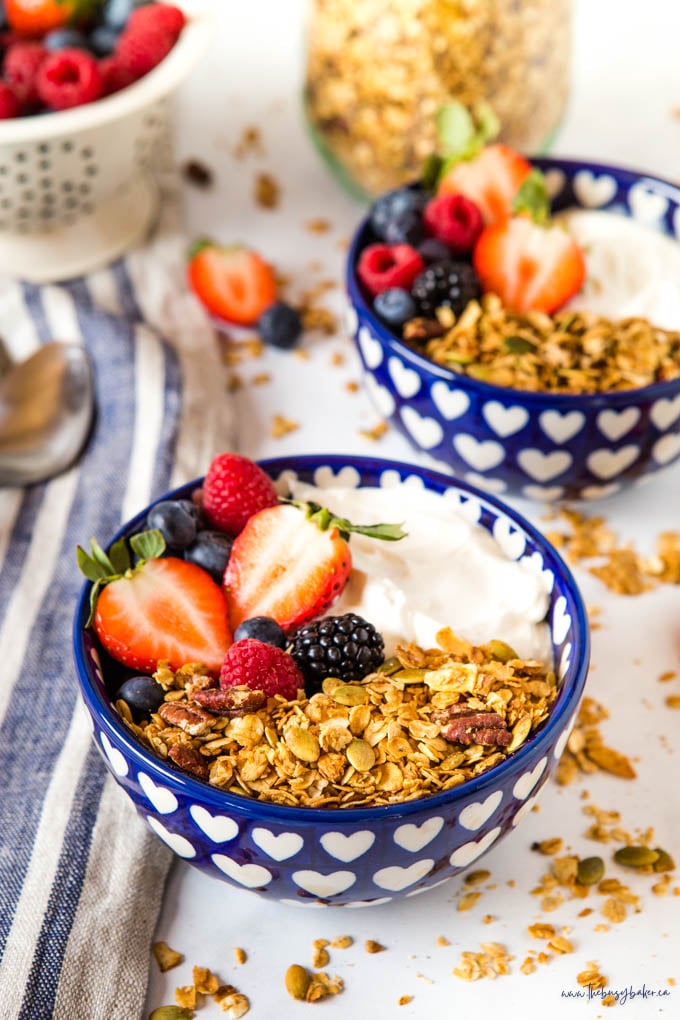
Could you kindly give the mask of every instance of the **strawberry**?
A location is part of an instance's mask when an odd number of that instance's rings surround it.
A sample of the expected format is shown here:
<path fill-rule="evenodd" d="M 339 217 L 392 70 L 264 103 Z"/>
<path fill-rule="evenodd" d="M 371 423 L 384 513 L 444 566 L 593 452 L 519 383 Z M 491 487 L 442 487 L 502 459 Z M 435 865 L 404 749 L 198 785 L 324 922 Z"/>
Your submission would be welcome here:
<path fill-rule="evenodd" d="M 7 21 L 11 28 L 20 35 L 37 37 L 42 36 L 54 29 L 86 19 L 100 6 L 101 0 L 5 0 L 5 13 Z"/>
<path fill-rule="evenodd" d="M 166 545 L 159 531 L 150 531 L 131 537 L 130 544 L 139 561 L 133 566 L 124 540 L 113 544 L 107 555 L 92 538 L 90 556 L 78 546 L 78 563 L 84 575 L 94 582 L 91 594 L 91 612 L 88 626 L 92 625 L 104 649 L 116 660 L 133 669 L 153 672 L 164 659 L 174 671 L 189 662 L 201 662 L 211 674 L 218 675 L 232 640 L 224 594 L 206 571 L 191 563 L 173 557 L 159 558 Z"/>
<path fill-rule="evenodd" d="M 257 253 L 242 246 L 222 247 L 207 239 L 196 241 L 190 250 L 188 272 L 190 286 L 209 312 L 218 317 L 240 325 L 254 325 L 262 314 L 276 299 L 277 293 L 276 282 L 273 270 Z"/>
<path fill-rule="evenodd" d="M 517 214 L 486 227 L 478 239 L 473 255 L 473 262 L 484 291 L 496 293 L 508 308 L 516 312 L 535 310 L 552 313 L 569 300 L 582 286 L 586 273 L 585 258 L 577 242 L 565 229 L 550 224 L 548 200 L 543 177 L 539 171 L 533 171 L 520 190 L 512 206 Z"/>
<path fill-rule="evenodd" d="M 356 526 L 314 503 L 296 503 L 290 502 L 265 509 L 252 516 L 234 542 L 224 578 L 231 625 L 234 630 L 246 619 L 259 616 L 272 617 L 287 633 L 325 611 L 343 590 L 351 570 L 352 562 L 348 541 L 350 531 L 388 540 L 400 539 L 404 534 L 399 525 Z"/>
<path fill-rule="evenodd" d="M 213 527 L 230 534 L 238 534 L 254 513 L 278 503 L 278 495 L 270 478 L 259 466 L 249 459 L 233 453 L 223 453 L 212 460 L 205 478 L 202 491 L 202 507 L 207 520 Z"/>
<path fill-rule="evenodd" d="M 437 189 L 437 195 L 461 194 L 476 204 L 481 212 L 485 223 L 489 224 L 510 214 L 513 200 L 521 186 L 532 170 L 530 163 L 522 156 L 503 143 L 494 143 L 484 147 L 473 158 L 456 162 L 444 172 L 439 181 Z"/>

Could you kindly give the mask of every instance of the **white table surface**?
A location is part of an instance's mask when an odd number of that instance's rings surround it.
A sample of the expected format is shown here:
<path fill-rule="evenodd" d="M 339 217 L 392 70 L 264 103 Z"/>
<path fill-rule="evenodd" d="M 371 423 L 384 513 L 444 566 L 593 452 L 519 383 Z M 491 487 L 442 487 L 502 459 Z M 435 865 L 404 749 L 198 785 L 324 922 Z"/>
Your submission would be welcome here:
<path fill-rule="evenodd" d="M 625 828 L 655 826 L 658 843 L 680 856 L 680 802 L 677 795 L 680 714 L 664 707 L 664 695 L 680 692 L 680 593 L 669 585 L 633 599 L 613 595 L 583 570 L 576 570 L 587 603 L 602 606 L 602 627 L 593 633 L 593 665 L 586 692 L 609 708 L 610 718 L 602 727 L 606 741 L 635 759 L 639 777 L 630 783 L 601 773 L 562 789 L 551 782 L 541 795 L 540 808 L 479 863 L 493 873 L 479 903 L 469 913 L 456 911 L 462 880 L 416 898 L 368 910 L 306 910 L 272 904 L 208 878 L 181 860 L 173 866 L 156 935 L 184 954 L 185 963 L 163 975 L 151 964 L 147 1010 L 174 1002 L 174 987 L 191 982 L 191 966 L 206 965 L 250 997 L 252 1019 L 302 1016 L 309 1007 L 292 1001 L 283 988 L 283 974 L 292 961 L 310 965 L 313 939 L 349 933 L 356 940 L 353 949 L 333 952 L 329 972 L 345 979 L 344 993 L 315 1007 L 334 1017 L 470 1017 L 522 1009 L 527 1020 L 609 1016 L 599 1002 L 563 998 L 589 960 L 596 960 L 614 990 L 646 988 L 671 994 L 619 1004 L 628 1019 L 680 1016 L 680 896 L 654 897 L 649 877 L 632 875 L 628 883 L 641 897 L 641 911 L 605 933 L 595 931 L 603 897 L 591 894 L 592 916 L 578 919 L 583 902 L 575 899 L 551 914 L 540 914 L 538 898 L 528 895 L 548 861 L 529 849 L 532 841 L 560 835 L 579 856 L 601 853 L 607 861 L 614 848 L 588 841 L 581 792 L 588 789 L 591 804 L 620 811 Z M 192 236 L 208 233 L 225 242 L 242 239 L 258 249 L 292 280 L 292 298 L 324 277 L 339 281 L 325 303 L 338 312 L 341 306 L 342 239 L 349 235 L 361 210 L 331 179 L 306 137 L 300 112 L 302 0 L 216 0 L 216 39 L 203 65 L 177 97 L 178 156 L 199 158 L 213 169 L 216 183 L 209 192 L 187 187 L 188 226 Z M 553 153 L 639 167 L 673 178 L 680 174 L 680 77 L 677 44 L 680 34 L 680 5 L 674 0 L 576 0 L 572 100 Z M 344 384 L 359 378 L 357 357 L 343 332 L 332 338 L 309 335 L 303 345 L 309 360 L 275 350 L 236 368 L 247 384 L 235 394 L 239 451 L 253 457 L 310 452 L 341 452 L 418 460 L 406 441 L 393 430 L 374 443 L 358 434 L 379 421 L 364 392 L 350 393 Z M 649 552 L 659 531 L 680 528 L 680 465 L 647 486 L 596 506 L 621 536 Z M 477 950 L 487 940 L 502 942 L 515 957 L 510 976 L 466 984 L 451 975 L 462 950 Z M 555 958 L 527 977 L 518 970 L 528 950 L 545 948 L 527 934 L 526 926 L 539 918 L 570 929 L 575 953 Z M 271 171 L 283 188 L 277 211 L 259 210 L 251 197 L 256 172 Z M 246 124 L 260 127 L 265 154 L 236 160 L 232 154 Z M 274 413 L 298 421 L 300 428 L 277 440 L 269 435 Z M 312 235 L 304 222 L 320 216 L 332 222 L 329 234 Z M 539 507 L 518 500 L 515 507 L 537 522 L 545 511 Z M 368 955 L 362 945 L 370 937 L 388 947 L 381 955 Z M 197 1015 L 208 1019 L 224 1015 L 210 1000 Z M 665 670 L 679 670 L 676 680 L 663 684 L 656 679 Z M 254 386 L 249 380 L 261 371 L 271 374 L 269 383 Z M 247 950 L 247 963 L 235 965 L 234 946 Z M 345 357 L 342 367 L 330 364 L 336 351 Z M 401 995 L 414 996 L 409 1005 L 397 1006 Z M 447 948 L 436 943 L 440 934 L 451 940 Z"/>

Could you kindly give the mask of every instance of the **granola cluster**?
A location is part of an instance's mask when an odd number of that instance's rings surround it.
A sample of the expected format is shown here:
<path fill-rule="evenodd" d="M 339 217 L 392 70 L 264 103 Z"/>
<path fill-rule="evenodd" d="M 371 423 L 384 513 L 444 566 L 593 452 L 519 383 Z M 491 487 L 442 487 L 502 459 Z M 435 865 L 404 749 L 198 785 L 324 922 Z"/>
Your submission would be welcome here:
<path fill-rule="evenodd" d="M 523 390 L 576 394 L 608 392 L 637 388 L 680 377 L 680 332 L 668 331 L 654 326 L 643 317 L 614 320 L 587 312 L 563 310 L 551 316 L 537 311 L 518 313 L 509 311 L 495 294 L 486 294 L 480 302 L 471 301 L 457 319 L 448 308 L 440 308 L 438 321 L 415 319 L 405 325 L 403 338 L 431 359 L 455 372 L 492 384 Z"/>
<path fill-rule="evenodd" d="M 333 808 L 388 804 L 422 797 L 450 789 L 496 765 L 518 748 L 547 717 L 558 693 L 556 677 L 541 661 L 521 660 L 507 644 L 497 640 L 477 648 L 445 629 L 438 637 L 441 648 L 426 651 L 410 644 L 398 647 L 396 657 L 359 683 L 344 683 L 333 677 L 325 679 L 322 691 L 307 699 L 301 690 L 294 702 L 241 688 L 219 691 L 197 665 L 188 665 L 176 672 L 161 667 L 155 676 L 166 692 L 164 702 L 146 723 L 136 724 L 124 700 L 115 705 L 128 726 L 145 745 L 191 774 L 230 792 L 284 805 Z"/>

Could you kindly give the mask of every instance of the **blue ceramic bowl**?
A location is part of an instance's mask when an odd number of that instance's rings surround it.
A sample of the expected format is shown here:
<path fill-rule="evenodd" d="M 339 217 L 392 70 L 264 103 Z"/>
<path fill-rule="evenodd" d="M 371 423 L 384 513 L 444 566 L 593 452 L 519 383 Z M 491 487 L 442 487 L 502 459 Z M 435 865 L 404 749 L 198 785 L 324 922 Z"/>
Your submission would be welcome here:
<path fill-rule="evenodd" d="M 446 476 L 398 462 L 321 455 L 264 461 L 261 466 L 275 479 L 294 475 L 323 487 L 331 484 L 392 486 L 400 480 L 438 492 L 448 491 L 466 516 L 494 535 L 509 558 L 527 560 L 549 589 L 549 621 L 554 659 L 562 685 L 548 721 L 513 755 L 483 775 L 445 793 L 397 805 L 355 809 L 309 809 L 278 806 L 233 795 L 188 776 L 152 754 L 134 740 L 115 711 L 106 684 L 111 665 L 104 667 L 92 632 L 85 629 L 90 585 L 86 583 L 77 609 L 74 630 L 75 659 L 82 695 L 92 720 L 95 741 L 107 767 L 153 831 L 179 856 L 212 876 L 273 899 L 296 904 L 371 905 L 423 892 L 459 873 L 511 831 L 529 811 L 538 792 L 556 766 L 572 726 L 585 682 L 589 658 L 589 635 L 583 604 L 573 577 L 556 552 L 538 532 L 514 512 L 470 486 Z M 146 510 L 121 529 L 116 538 L 142 529 Z M 199 480 L 171 494 L 184 497 L 200 484 Z"/>
<path fill-rule="evenodd" d="M 436 364 L 404 344 L 374 313 L 355 275 L 358 258 L 364 247 L 375 240 L 366 218 L 355 233 L 348 257 L 346 281 L 349 300 L 348 329 L 357 345 L 369 394 L 382 417 L 390 420 L 418 451 L 426 453 L 459 476 L 494 493 L 510 492 L 543 501 L 603 498 L 658 471 L 680 458 L 680 379 L 637 389 L 592 395 L 567 395 L 529 392 L 486 384 Z M 617 167 L 555 159 L 538 159 L 533 162 L 547 174 L 555 212 L 570 208 L 609 209 L 648 224 L 671 236 L 680 238 L 680 189 L 669 182 Z"/>

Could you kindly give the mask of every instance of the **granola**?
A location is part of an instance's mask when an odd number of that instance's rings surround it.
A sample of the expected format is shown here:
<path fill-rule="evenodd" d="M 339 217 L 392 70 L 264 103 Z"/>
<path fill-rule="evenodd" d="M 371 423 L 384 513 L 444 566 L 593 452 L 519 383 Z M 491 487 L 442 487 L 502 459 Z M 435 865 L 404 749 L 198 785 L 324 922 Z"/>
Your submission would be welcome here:
<path fill-rule="evenodd" d="M 397 645 L 396 656 L 359 683 L 346 684 L 328 677 L 321 691 L 308 698 L 299 690 L 297 700 L 286 701 L 280 695 L 266 700 L 245 689 L 222 691 L 192 663 L 175 672 L 162 665 L 154 676 L 165 690 L 165 703 L 145 722 L 136 724 L 124 700 L 115 704 L 128 727 L 148 748 L 199 778 L 232 793 L 292 806 L 335 807 L 388 804 L 418 798 L 453 788 L 499 763 L 547 719 L 558 690 L 555 674 L 538 661 L 506 656 L 507 645 L 496 641 L 477 648 L 445 630 L 439 638 L 444 647 L 424 650 L 413 644 Z"/>

